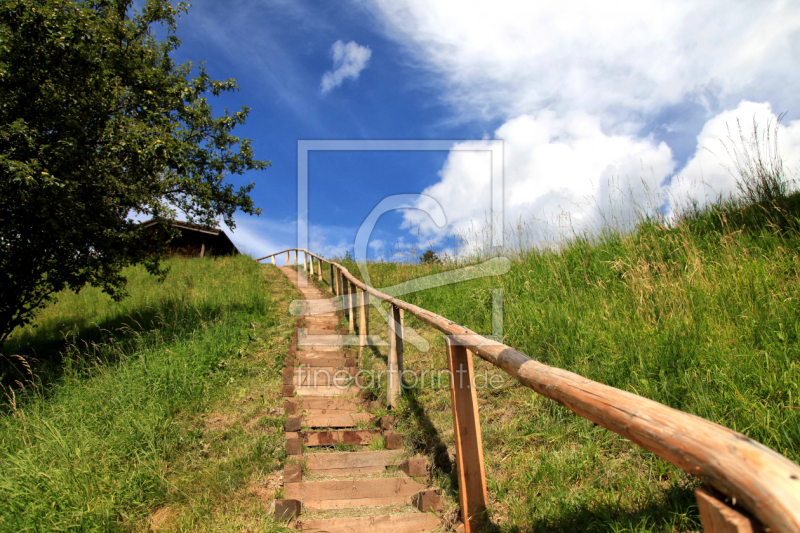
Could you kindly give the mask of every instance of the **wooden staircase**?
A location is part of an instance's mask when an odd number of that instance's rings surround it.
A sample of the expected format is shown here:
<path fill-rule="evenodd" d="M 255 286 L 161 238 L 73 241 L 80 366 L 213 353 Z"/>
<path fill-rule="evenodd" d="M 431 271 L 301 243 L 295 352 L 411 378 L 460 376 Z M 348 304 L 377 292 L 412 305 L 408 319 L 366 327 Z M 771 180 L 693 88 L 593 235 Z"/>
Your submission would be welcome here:
<path fill-rule="evenodd" d="M 284 499 L 276 501 L 275 514 L 277 521 L 287 521 L 298 530 L 306 532 L 352 533 L 371 532 L 414 533 L 436 530 L 441 522 L 435 512 L 441 510 L 439 493 L 427 487 L 428 472 L 426 458 L 407 457 L 401 435 L 394 433 L 394 416 L 375 417 L 374 412 L 383 409 L 383 403 L 365 398 L 356 382 L 359 367 L 358 358 L 342 349 L 337 340 L 340 330 L 341 315 L 329 301 L 329 296 L 307 280 L 304 272 L 291 267 L 280 267 L 284 273 L 303 295 L 305 309 L 314 309 L 314 314 L 298 321 L 308 335 L 299 342 L 297 332 L 287 355 L 283 378 L 284 407 L 287 417 L 285 429 L 287 462 L 284 472 Z"/>

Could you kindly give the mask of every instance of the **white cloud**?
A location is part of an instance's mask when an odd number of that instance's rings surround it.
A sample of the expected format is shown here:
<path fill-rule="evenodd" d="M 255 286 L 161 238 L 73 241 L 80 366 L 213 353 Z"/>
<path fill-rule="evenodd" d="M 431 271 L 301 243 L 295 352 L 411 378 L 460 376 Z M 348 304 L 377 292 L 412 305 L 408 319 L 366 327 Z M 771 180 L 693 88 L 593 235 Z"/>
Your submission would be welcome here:
<path fill-rule="evenodd" d="M 559 2 L 525 2 L 502 0 L 489 3 L 452 0 L 363 0 L 382 24 L 388 34 L 406 47 L 421 66 L 439 74 L 449 90 L 443 94 L 463 115 L 480 118 L 508 118 L 549 108 L 561 114 L 578 109 L 600 117 L 604 126 L 624 128 L 665 107 L 689 99 L 701 100 L 711 98 L 724 99 L 749 87 L 767 93 L 793 95 L 800 86 L 800 71 L 797 50 L 792 51 L 800 25 L 800 3 L 781 0 L 759 1 L 706 0 L 698 3 L 681 0 L 619 0 L 611 3 L 592 0 L 570 0 Z"/>
<path fill-rule="evenodd" d="M 340 86 L 345 79 L 357 79 L 364 68 L 366 68 L 372 52 L 368 47 L 359 45 L 354 41 L 344 44 L 340 39 L 332 45 L 331 52 L 333 60 L 333 70 L 327 72 L 323 75 L 321 83 L 321 90 L 324 95 L 334 88 Z"/>
<path fill-rule="evenodd" d="M 768 125 L 776 125 L 778 117 L 773 113 L 770 104 L 743 101 L 734 109 L 724 111 L 707 121 L 697 138 L 697 149 L 694 155 L 668 188 L 669 196 L 675 199 L 676 205 L 682 205 L 688 198 L 702 205 L 725 196 L 737 193 L 736 167 L 733 148 L 741 149 L 739 125 L 746 140 L 752 139 L 754 121 L 759 127 L 760 149 L 764 155 L 769 153 L 772 143 L 768 146 L 763 136 L 766 132 Z M 800 163 L 800 119 L 786 125 L 782 124 L 777 127 L 777 150 L 783 160 L 788 177 L 795 177 Z"/>
<path fill-rule="evenodd" d="M 648 206 L 660 206 L 666 194 L 685 191 L 660 185 L 679 169 L 669 146 L 642 132 L 643 126 L 679 129 L 684 118 L 671 113 L 690 104 L 705 110 L 707 123 L 701 134 L 703 144 L 728 133 L 719 128 L 737 112 L 720 113 L 748 96 L 764 102 L 783 99 L 784 105 L 793 102 L 800 87 L 800 3 L 781 0 L 754 2 L 743 0 L 651 0 L 532 2 L 504 0 L 488 3 L 449 0 L 362 0 L 389 36 L 401 44 L 418 65 L 445 86 L 441 97 L 454 108 L 459 120 L 501 120 L 493 137 L 505 140 L 505 225 L 524 220 L 530 239 L 547 239 L 554 223 L 579 230 L 606 222 L 625 228 L 633 211 Z M 488 160 L 485 155 L 451 152 L 436 183 L 423 192 L 440 201 L 448 218 L 447 230 L 462 232 L 485 225 L 490 203 Z M 731 181 L 707 162 L 702 149 L 681 173 L 682 178 L 701 173 L 723 190 L 731 190 Z M 424 235 L 438 235 L 438 230 L 416 211 L 405 214 L 405 226 L 419 226 Z M 790 158 L 800 154 L 800 146 L 788 143 L 783 155 Z M 659 116 L 666 124 L 652 124 Z"/>
<path fill-rule="evenodd" d="M 654 199 L 656 208 L 661 203 L 658 197 L 659 183 L 672 173 L 675 165 L 669 147 L 664 143 L 656 143 L 651 138 L 639 139 L 630 135 L 609 135 L 603 132 L 598 119 L 583 112 L 573 112 L 562 118 L 551 111 L 544 111 L 534 115 L 523 115 L 508 121 L 495 132 L 495 138 L 504 140 L 505 167 L 504 192 L 505 225 L 515 227 L 520 220 L 527 226 L 528 237 L 538 241 L 552 236 L 554 217 L 565 216 L 561 230 L 568 231 L 599 223 L 596 217 L 604 215 L 629 220 L 624 214 Z M 454 231 L 463 234 L 484 226 L 489 221 L 490 199 L 490 161 L 488 152 L 451 151 L 440 175 L 441 181 L 422 192 L 441 203 L 447 217 L 447 227 L 441 231 L 422 212 L 410 210 L 405 213 L 405 226 L 419 227 L 423 237 Z M 482 141 L 462 142 L 459 148 L 487 149 Z M 619 204 L 622 196 L 629 203 Z M 616 188 L 625 194 L 615 194 Z"/>

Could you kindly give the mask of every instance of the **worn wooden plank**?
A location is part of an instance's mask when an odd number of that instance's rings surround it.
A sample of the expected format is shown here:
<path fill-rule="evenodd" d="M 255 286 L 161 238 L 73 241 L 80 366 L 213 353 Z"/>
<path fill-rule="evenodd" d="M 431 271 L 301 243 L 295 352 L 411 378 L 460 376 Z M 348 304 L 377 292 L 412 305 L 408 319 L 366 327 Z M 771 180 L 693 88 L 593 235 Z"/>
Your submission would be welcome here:
<path fill-rule="evenodd" d="M 450 338 L 446 338 L 448 362 L 451 379 L 450 387 L 454 429 L 459 495 L 462 520 L 466 533 L 478 530 L 488 503 L 482 442 L 476 392 L 474 385 L 474 368 L 471 354 L 462 346 L 453 343 Z"/>
<path fill-rule="evenodd" d="M 347 387 L 325 386 L 309 386 L 304 385 L 300 386 L 296 386 L 294 392 L 296 395 L 304 397 L 317 396 L 344 397 L 356 397 L 360 391 L 360 388 L 353 386 Z"/>
<path fill-rule="evenodd" d="M 358 371 L 357 367 L 340 365 L 334 366 L 319 366 L 311 367 L 304 365 L 299 365 L 293 368 L 293 372 L 304 375 L 307 374 L 311 374 L 311 375 L 324 373 L 326 372 L 332 375 L 338 372 L 354 376 Z M 316 357 L 318 358 L 311 358 L 317 360 L 326 358 Z M 347 362 L 347 359 L 343 360 Z"/>
<path fill-rule="evenodd" d="M 379 474 L 385 472 L 386 467 L 371 466 L 367 467 L 358 467 L 338 469 L 325 469 L 325 468 L 313 470 L 313 473 L 317 475 L 335 477 L 341 479 L 359 476 Z"/>
<path fill-rule="evenodd" d="M 346 358 L 343 351 L 334 352 L 329 350 L 304 349 L 298 351 L 298 357 L 302 357 L 307 359 L 324 358 Z"/>
<path fill-rule="evenodd" d="M 284 484 L 284 490 L 286 499 L 295 499 L 303 501 L 304 506 L 324 508 L 327 502 L 335 507 L 339 507 L 338 502 L 351 502 L 350 506 L 364 505 L 358 501 L 362 501 L 380 498 L 391 499 L 385 504 L 404 502 L 410 503 L 412 496 L 427 488 L 408 477 L 389 478 L 358 480 L 346 480 L 314 481 Z"/>
<path fill-rule="evenodd" d="M 369 404 L 360 399 L 313 397 L 307 398 L 297 398 L 298 409 L 310 413 L 324 412 L 328 411 L 332 412 L 341 411 L 356 411 L 360 408 L 369 408 Z"/>
<path fill-rule="evenodd" d="M 307 335 L 311 336 L 332 335 L 337 334 L 338 324 L 334 323 L 327 324 L 306 324 L 307 327 L 306 330 Z"/>
<path fill-rule="evenodd" d="M 298 522 L 297 529 L 307 533 L 394 533 L 420 533 L 434 530 L 439 526 L 440 520 L 435 515 L 428 513 L 406 513 L 389 515 L 360 517 L 348 517 L 329 519 L 305 520 Z"/>
<path fill-rule="evenodd" d="M 378 471 L 383 471 L 386 467 L 399 464 L 403 454 L 403 450 L 381 450 L 377 451 L 350 452 L 328 453 L 317 453 L 304 455 L 305 464 L 308 471 L 317 473 L 323 470 L 341 470 L 363 468 L 374 468 Z"/>
<path fill-rule="evenodd" d="M 338 367 L 340 368 L 348 366 L 348 362 L 352 364 L 353 360 L 340 357 L 322 357 L 318 356 L 312 357 L 305 357 L 304 352 L 300 351 L 297 360 L 298 364 L 308 367 Z"/>
<path fill-rule="evenodd" d="M 720 494 L 707 487 L 701 487 L 696 490 L 696 496 L 703 526 L 704 533 L 756 533 L 763 532 L 763 528 L 758 524 L 754 523 L 750 518 L 732 508 L 720 499 Z"/>
<path fill-rule="evenodd" d="M 323 372 L 319 373 L 309 372 L 305 372 L 301 375 L 296 374 L 293 378 L 295 386 L 321 386 L 348 387 L 355 383 L 353 376 L 348 372 L 341 368 L 338 372 Z"/>
<path fill-rule="evenodd" d="M 368 422 L 374 419 L 374 416 L 368 413 L 339 413 L 335 414 L 306 414 L 302 415 L 302 427 L 322 427 L 337 428 L 354 427 L 361 422 Z"/>
<path fill-rule="evenodd" d="M 306 446 L 330 446 L 337 444 L 367 445 L 377 438 L 381 436 L 380 430 L 336 430 L 334 431 L 316 431 L 306 432 L 303 438 Z"/>

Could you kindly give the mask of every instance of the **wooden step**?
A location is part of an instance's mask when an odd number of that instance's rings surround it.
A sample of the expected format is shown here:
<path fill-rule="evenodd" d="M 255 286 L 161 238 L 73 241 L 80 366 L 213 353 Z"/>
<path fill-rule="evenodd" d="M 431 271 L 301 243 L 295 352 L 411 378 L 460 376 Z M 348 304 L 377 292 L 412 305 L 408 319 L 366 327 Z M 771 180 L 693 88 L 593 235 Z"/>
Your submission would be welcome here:
<path fill-rule="evenodd" d="M 354 376 L 357 374 L 358 370 L 355 366 L 316 366 L 312 367 L 299 365 L 294 367 L 293 372 L 294 370 L 295 375 L 311 375 L 312 377 L 315 375 L 321 375 L 327 373 L 333 375 L 338 372 L 348 374 Z"/>
<path fill-rule="evenodd" d="M 330 509 L 369 506 L 379 506 L 400 503 L 411 503 L 413 495 L 426 489 L 426 486 L 420 484 L 408 477 L 354 480 L 315 481 L 284 484 L 285 499 L 291 499 L 300 500 L 306 508 L 319 509 Z"/>
<path fill-rule="evenodd" d="M 348 428 L 356 427 L 359 422 L 368 422 L 373 420 L 374 416 L 368 413 L 343 413 L 339 414 L 302 414 L 302 427 Z"/>
<path fill-rule="evenodd" d="M 305 369 L 301 372 L 295 372 L 294 377 L 295 384 L 298 386 L 327 386 L 331 385 L 344 387 L 352 384 L 354 379 L 352 375 L 344 369 L 339 369 L 332 372 L 324 371 L 309 371 Z"/>
<path fill-rule="evenodd" d="M 342 343 L 342 339 L 339 334 L 328 332 L 329 333 L 316 335 L 300 334 L 298 340 L 298 346 L 311 347 L 315 349 L 323 349 L 330 346 L 341 349 Z"/>
<path fill-rule="evenodd" d="M 301 520 L 297 522 L 297 528 L 305 533 L 383 533 L 387 532 L 396 533 L 421 533 L 435 530 L 440 524 L 440 519 L 430 513 L 405 513 L 386 515 L 349 518 L 347 517 L 331 519 Z"/>
<path fill-rule="evenodd" d="M 327 350 L 320 351 L 316 350 L 302 350 L 297 352 L 298 357 L 302 357 L 307 359 L 324 358 L 333 358 L 338 357 L 342 358 L 346 357 L 344 351 L 334 352 Z"/>
<path fill-rule="evenodd" d="M 306 469 L 309 473 L 333 476 L 351 476 L 382 473 L 387 467 L 398 465 L 403 455 L 403 450 L 382 450 L 378 451 L 349 452 L 327 453 L 314 453 L 304 455 Z"/>
<path fill-rule="evenodd" d="M 313 324 L 336 325 L 340 325 L 340 317 L 333 313 L 327 314 L 321 314 L 306 316 L 304 319 L 305 324 L 309 326 Z"/>
<path fill-rule="evenodd" d="M 299 398 L 287 399 L 284 403 L 284 409 L 287 415 L 300 414 L 304 413 L 311 414 L 341 414 L 345 413 L 372 410 L 381 406 L 380 402 L 366 402 L 361 399 L 334 398 L 324 397 L 308 397 L 304 398 Z"/>
<path fill-rule="evenodd" d="M 302 353 L 302 351 L 315 351 L 338 352 L 342 352 L 344 345 L 340 344 L 323 344 L 312 342 L 304 343 L 298 343 L 298 353 Z"/>
<path fill-rule="evenodd" d="M 337 444 L 369 445 L 372 441 L 381 437 L 381 430 L 335 430 L 333 431 L 310 431 L 303 433 L 303 440 L 306 446 L 312 447 L 321 446 L 331 446 Z"/>
<path fill-rule="evenodd" d="M 312 315 L 306 316 L 304 320 L 308 323 L 308 321 L 318 320 L 321 321 L 331 321 L 335 323 L 339 323 L 340 318 L 335 311 L 333 311 L 326 313 L 319 313 Z"/>
<path fill-rule="evenodd" d="M 326 386 L 309 386 L 303 385 L 295 387 L 294 392 L 297 396 L 306 397 L 348 397 L 353 398 L 357 397 L 361 390 L 359 387 L 353 386 L 346 387 Z"/>
<path fill-rule="evenodd" d="M 303 352 L 298 352 L 298 356 L 297 361 L 299 365 L 304 365 L 308 367 L 335 367 L 339 368 L 350 367 L 355 367 L 356 363 L 355 359 L 349 359 L 342 357 L 321 357 L 317 356 L 309 358 L 305 357 L 304 356 Z"/>
<path fill-rule="evenodd" d="M 333 325 L 326 327 L 323 325 L 307 325 L 307 332 L 309 336 L 316 336 L 339 335 L 339 330 L 338 332 L 339 326 L 337 325 Z"/>

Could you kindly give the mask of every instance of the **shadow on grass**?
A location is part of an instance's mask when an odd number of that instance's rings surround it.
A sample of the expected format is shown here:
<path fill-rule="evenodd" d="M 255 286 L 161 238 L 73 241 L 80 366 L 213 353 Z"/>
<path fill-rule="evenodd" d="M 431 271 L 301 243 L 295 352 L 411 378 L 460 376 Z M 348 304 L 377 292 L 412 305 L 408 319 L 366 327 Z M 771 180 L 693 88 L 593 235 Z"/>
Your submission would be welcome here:
<path fill-rule="evenodd" d="M 548 497 L 544 494 L 540 505 L 535 502 L 529 503 L 532 514 L 543 514 L 547 512 L 547 517 L 531 520 L 528 525 L 501 526 L 491 522 L 487 523 L 484 530 L 487 533 L 517 533 L 562 532 L 566 533 L 579 532 L 634 531 L 694 531 L 701 530 L 693 483 L 678 482 L 663 490 L 659 495 L 654 495 L 634 510 L 621 508 L 617 503 L 595 503 L 588 501 L 580 501 L 557 510 L 546 511 Z"/>
<path fill-rule="evenodd" d="M 44 392 L 68 373 L 81 374 L 97 367 L 116 364 L 130 352 L 155 339 L 161 342 L 188 334 L 205 323 L 217 321 L 223 314 L 245 310 L 249 305 L 232 304 L 221 307 L 208 305 L 202 306 L 188 306 L 181 299 L 159 300 L 158 309 L 147 305 L 124 315 L 115 315 L 99 322 L 94 322 L 79 318 L 65 322 L 54 322 L 37 327 L 32 335 L 28 335 L 19 340 L 11 339 L 0 348 L 0 385 L 6 390 L 34 384 Z"/>
<path fill-rule="evenodd" d="M 403 398 L 414 423 L 413 438 L 415 447 L 425 455 L 434 458 L 434 467 L 449 477 L 448 492 L 457 500 L 457 494 L 456 489 L 458 485 L 456 472 L 454 468 L 447 448 L 434 424 L 428 416 L 424 407 L 418 399 L 419 392 L 415 387 L 403 390 Z"/>

